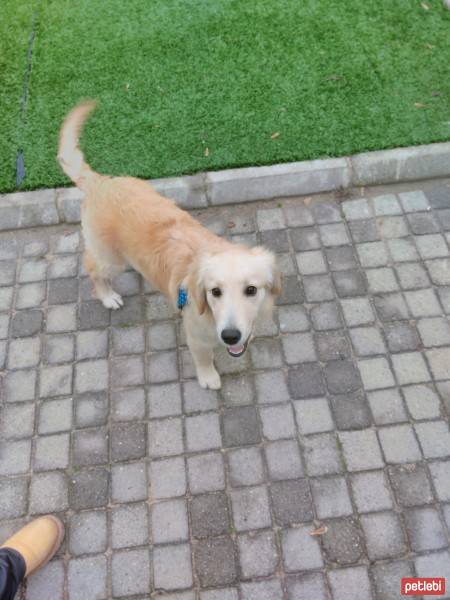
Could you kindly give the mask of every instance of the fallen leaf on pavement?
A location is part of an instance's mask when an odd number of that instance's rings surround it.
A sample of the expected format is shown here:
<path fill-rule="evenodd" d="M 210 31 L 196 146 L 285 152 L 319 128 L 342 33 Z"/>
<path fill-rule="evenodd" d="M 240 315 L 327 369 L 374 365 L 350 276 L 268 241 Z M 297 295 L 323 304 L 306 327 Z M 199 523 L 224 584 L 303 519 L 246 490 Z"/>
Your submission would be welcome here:
<path fill-rule="evenodd" d="M 308 533 L 312 536 L 320 536 L 326 533 L 328 530 L 327 526 L 323 525 L 319 527 Z"/>

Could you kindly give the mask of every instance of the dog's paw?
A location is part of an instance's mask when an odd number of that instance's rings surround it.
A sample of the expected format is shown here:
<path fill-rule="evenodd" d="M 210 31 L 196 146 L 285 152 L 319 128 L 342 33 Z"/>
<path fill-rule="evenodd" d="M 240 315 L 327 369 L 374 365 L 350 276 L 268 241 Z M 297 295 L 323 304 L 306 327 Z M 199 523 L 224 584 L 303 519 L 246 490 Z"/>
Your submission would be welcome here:
<path fill-rule="evenodd" d="M 198 372 L 198 380 L 199 384 L 202 388 L 215 390 L 220 389 L 221 385 L 221 379 L 219 374 L 214 368 Z"/>
<path fill-rule="evenodd" d="M 124 303 L 122 298 L 119 294 L 115 292 L 111 292 L 111 294 L 102 298 L 102 302 L 103 304 L 106 308 L 116 310 L 123 306 Z"/>

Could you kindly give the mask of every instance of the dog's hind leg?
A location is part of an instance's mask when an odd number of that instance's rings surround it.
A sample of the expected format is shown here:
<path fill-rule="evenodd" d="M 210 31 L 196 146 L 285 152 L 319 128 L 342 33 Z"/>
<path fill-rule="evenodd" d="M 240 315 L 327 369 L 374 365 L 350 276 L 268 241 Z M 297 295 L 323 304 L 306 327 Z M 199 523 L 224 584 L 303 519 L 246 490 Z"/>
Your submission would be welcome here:
<path fill-rule="evenodd" d="M 120 262 L 111 262 L 95 260 L 93 256 L 89 251 L 85 251 L 84 258 L 84 264 L 92 282 L 96 296 L 103 304 L 107 308 L 115 310 L 123 306 L 123 300 L 119 293 L 114 291 L 111 285 L 111 279 L 116 275 L 123 271 L 124 265 Z"/>

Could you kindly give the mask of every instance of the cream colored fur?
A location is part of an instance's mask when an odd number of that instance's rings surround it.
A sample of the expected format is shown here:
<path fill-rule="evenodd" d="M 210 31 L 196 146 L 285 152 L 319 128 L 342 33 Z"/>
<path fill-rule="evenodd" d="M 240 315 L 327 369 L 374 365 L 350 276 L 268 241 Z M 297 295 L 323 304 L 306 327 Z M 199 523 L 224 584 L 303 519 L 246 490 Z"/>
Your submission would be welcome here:
<path fill-rule="evenodd" d="M 75 107 L 66 118 L 61 131 L 58 160 L 63 170 L 86 195 L 82 205 L 82 226 L 85 243 L 85 265 L 93 283 L 96 294 L 106 307 L 116 310 L 123 305 L 123 299 L 111 288 L 111 280 L 129 264 L 155 285 L 176 305 L 180 285 L 187 288 L 189 301 L 182 313 L 188 344 L 194 360 L 200 385 L 214 389 L 220 388 L 220 378 L 213 364 L 213 348 L 221 342 L 222 329 L 235 328 L 241 332 L 241 342 L 247 344 L 251 336 L 255 320 L 260 313 L 271 310 L 274 297 L 280 293 L 280 276 L 272 253 L 260 247 L 252 248 L 231 243 L 213 234 L 170 200 L 160 195 L 145 181 L 129 177 L 111 177 L 98 174 L 87 165 L 79 146 L 79 137 L 83 124 L 95 106 L 94 102 L 84 102 Z M 257 294 L 250 297 L 245 294 L 246 286 L 256 286 Z M 210 291 L 219 287 L 222 294 L 218 299 Z"/>

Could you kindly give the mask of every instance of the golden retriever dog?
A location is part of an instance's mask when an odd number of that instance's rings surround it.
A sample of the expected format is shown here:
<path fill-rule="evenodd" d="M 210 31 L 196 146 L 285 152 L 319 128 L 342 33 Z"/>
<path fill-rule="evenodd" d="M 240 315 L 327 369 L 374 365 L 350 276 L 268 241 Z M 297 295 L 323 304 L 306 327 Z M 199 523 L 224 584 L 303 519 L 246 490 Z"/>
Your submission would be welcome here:
<path fill-rule="evenodd" d="M 85 244 L 85 267 L 92 281 L 96 295 L 108 309 L 118 309 L 124 304 L 121 296 L 112 289 L 111 280 L 129 264 L 168 297 L 174 306 L 181 309 L 187 342 L 195 364 L 199 384 L 204 388 L 219 389 L 222 382 L 213 362 L 213 349 L 219 343 L 224 344 L 230 356 L 239 357 L 246 351 L 258 315 L 270 313 L 274 299 L 280 292 L 280 276 L 273 253 L 261 247 L 250 248 L 227 241 L 210 232 L 186 212 L 177 207 L 174 202 L 160 195 L 145 181 L 130 177 L 115 177 L 98 174 L 89 167 L 79 147 L 79 137 L 84 123 L 95 106 L 95 102 L 87 101 L 76 106 L 67 116 L 61 129 L 58 160 L 63 170 L 85 194 L 82 206 L 82 227 Z"/>

